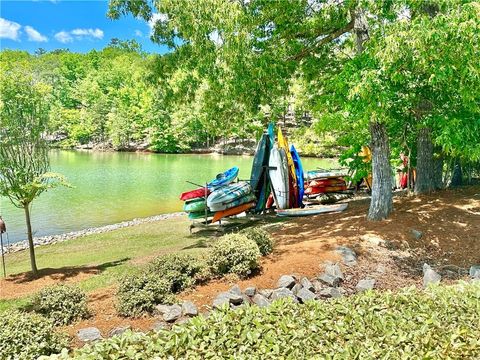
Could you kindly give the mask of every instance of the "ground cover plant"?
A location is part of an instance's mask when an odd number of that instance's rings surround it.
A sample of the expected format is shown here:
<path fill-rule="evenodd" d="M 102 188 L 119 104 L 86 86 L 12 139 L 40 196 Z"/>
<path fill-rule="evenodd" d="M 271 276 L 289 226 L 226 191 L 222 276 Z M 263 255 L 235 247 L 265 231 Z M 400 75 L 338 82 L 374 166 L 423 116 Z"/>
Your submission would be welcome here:
<path fill-rule="evenodd" d="M 0 318 L 0 359 L 34 359 L 42 355 L 47 355 L 59 352 L 68 345 L 67 337 L 57 332 L 52 321 L 38 314 L 21 312 L 16 310 L 5 311 Z"/>
<path fill-rule="evenodd" d="M 34 311 L 45 316 L 53 321 L 55 325 L 67 325 L 77 320 L 83 319 L 89 317 L 89 312 L 87 306 L 87 297 L 84 291 L 76 286 L 60 284 L 44 288 L 35 295 L 32 300 L 32 307 Z"/>
<path fill-rule="evenodd" d="M 213 312 L 207 317 L 197 317 L 185 324 L 177 326 L 172 330 L 146 334 L 130 333 L 76 350 L 71 354 L 64 353 L 50 359 L 104 359 L 119 358 L 126 359 L 169 358 L 233 358 L 237 359 L 258 358 L 290 358 L 294 359 L 313 358 L 345 359 L 364 358 L 372 359 L 387 358 L 424 359 L 471 359 L 480 357 L 480 282 L 467 284 L 463 282 L 453 286 L 435 286 L 422 291 L 412 288 L 402 289 L 398 293 L 370 291 L 353 296 L 329 301 L 312 301 L 302 306 L 283 299 L 265 308 L 253 306 Z"/>

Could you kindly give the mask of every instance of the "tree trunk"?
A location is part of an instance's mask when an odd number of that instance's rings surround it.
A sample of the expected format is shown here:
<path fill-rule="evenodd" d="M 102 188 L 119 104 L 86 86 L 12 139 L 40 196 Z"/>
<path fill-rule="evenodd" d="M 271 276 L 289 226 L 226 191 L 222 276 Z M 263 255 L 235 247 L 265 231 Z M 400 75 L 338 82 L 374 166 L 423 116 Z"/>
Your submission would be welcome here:
<path fill-rule="evenodd" d="M 27 228 L 27 232 L 29 247 L 30 258 L 32 271 L 33 275 L 36 277 L 38 273 L 36 262 L 32 231 L 30 215 L 29 204 L 25 205 L 24 206 L 25 216 Z"/>
<path fill-rule="evenodd" d="M 372 194 L 370 206 L 368 215 L 368 219 L 376 221 L 386 219 L 393 210 L 392 189 L 392 176 L 389 158 L 390 153 L 388 135 L 384 124 L 373 122 L 370 125 L 372 156 L 372 171 L 373 175 Z"/>
<path fill-rule="evenodd" d="M 444 187 L 443 180 L 443 169 L 444 161 L 443 156 L 438 156 L 438 157 L 434 159 L 434 165 L 433 180 L 434 186 L 436 190 L 442 189 Z"/>
<path fill-rule="evenodd" d="M 431 138 L 431 129 L 427 127 L 424 127 L 419 130 L 417 138 L 417 177 L 415 185 L 415 194 L 429 193 L 435 190 L 435 164 L 433 156 L 433 144 Z"/>
<path fill-rule="evenodd" d="M 459 186 L 461 186 L 463 182 L 462 178 L 463 178 L 461 163 L 459 158 L 456 158 L 453 165 L 452 176 L 451 182 L 450 186 L 454 187 Z"/>

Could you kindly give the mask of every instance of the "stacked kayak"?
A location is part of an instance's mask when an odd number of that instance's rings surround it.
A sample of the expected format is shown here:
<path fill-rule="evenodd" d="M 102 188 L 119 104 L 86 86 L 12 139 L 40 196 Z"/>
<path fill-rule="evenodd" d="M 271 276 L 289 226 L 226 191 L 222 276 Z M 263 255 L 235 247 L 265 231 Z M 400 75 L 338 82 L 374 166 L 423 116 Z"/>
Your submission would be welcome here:
<path fill-rule="evenodd" d="M 265 209 L 266 204 L 270 191 L 270 183 L 268 175 L 268 170 L 270 151 L 273 144 L 269 133 L 264 133 L 261 138 L 257 146 L 253 161 L 250 180 L 251 188 L 257 199 L 257 203 L 255 208 L 255 212 L 260 212 Z"/>
<path fill-rule="evenodd" d="M 319 194 L 332 193 L 344 191 L 347 189 L 346 183 L 344 179 L 345 174 L 341 172 L 335 171 L 328 171 L 316 170 L 307 172 L 307 181 L 304 194 L 308 197 L 313 197 L 319 195 Z"/>

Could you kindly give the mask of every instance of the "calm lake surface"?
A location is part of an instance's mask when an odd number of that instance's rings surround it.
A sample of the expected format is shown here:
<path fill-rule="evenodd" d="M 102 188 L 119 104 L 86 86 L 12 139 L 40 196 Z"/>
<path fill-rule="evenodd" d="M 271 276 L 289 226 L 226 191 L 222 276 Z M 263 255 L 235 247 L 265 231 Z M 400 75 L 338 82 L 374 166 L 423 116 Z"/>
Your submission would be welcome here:
<path fill-rule="evenodd" d="M 67 151 L 54 150 L 51 154 L 51 163 L 52 171 L 61 173 L 67 177 L 69 182 L 75 188 L 58 188 L 43 194 L 33 202 L 32 213 L 32 223 L 35 236 L 58 234 L 93 227 L 164 213 L 182 211 L 182 202 L 178 199 L 180 193 L 196 187 L 186 182 L 186 180 L 201 184 L 212 179 L 217 174 L 235 165 L 240 168 L 240 179 L 249 179 L 253 158 L 248 156 L 192 155 Z M 23 210 L 14 208 L 6 198 L 0 198 L 0 213 L 6 222 L 10 243 L 26 239 L 26 230 Z M 335 167 L 336 161 L 330 159 L 302 158 L 304 170 Z"/>

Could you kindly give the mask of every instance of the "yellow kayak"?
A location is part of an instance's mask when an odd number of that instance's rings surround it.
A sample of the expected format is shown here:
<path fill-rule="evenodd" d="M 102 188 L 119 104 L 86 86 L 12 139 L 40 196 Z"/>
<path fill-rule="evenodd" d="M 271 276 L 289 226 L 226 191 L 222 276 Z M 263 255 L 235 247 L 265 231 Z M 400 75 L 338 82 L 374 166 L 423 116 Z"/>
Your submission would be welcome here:
<path fill-rule="evenodd" d="M 296 172 L 294 162 L 290 152 L 290 150 L 287 139 L 284 137 L 280 127 L 278 127 L 278 135 L 277 133 L 278 141 L 278 147 L 284 149 L 287 156 L 287 160 L 289 171 L 289 183 L 291 184 L 293 192 L 291 199 L 290 206 L 293 207 L 297 207 L 296 201 L 298 190 Z"/>

